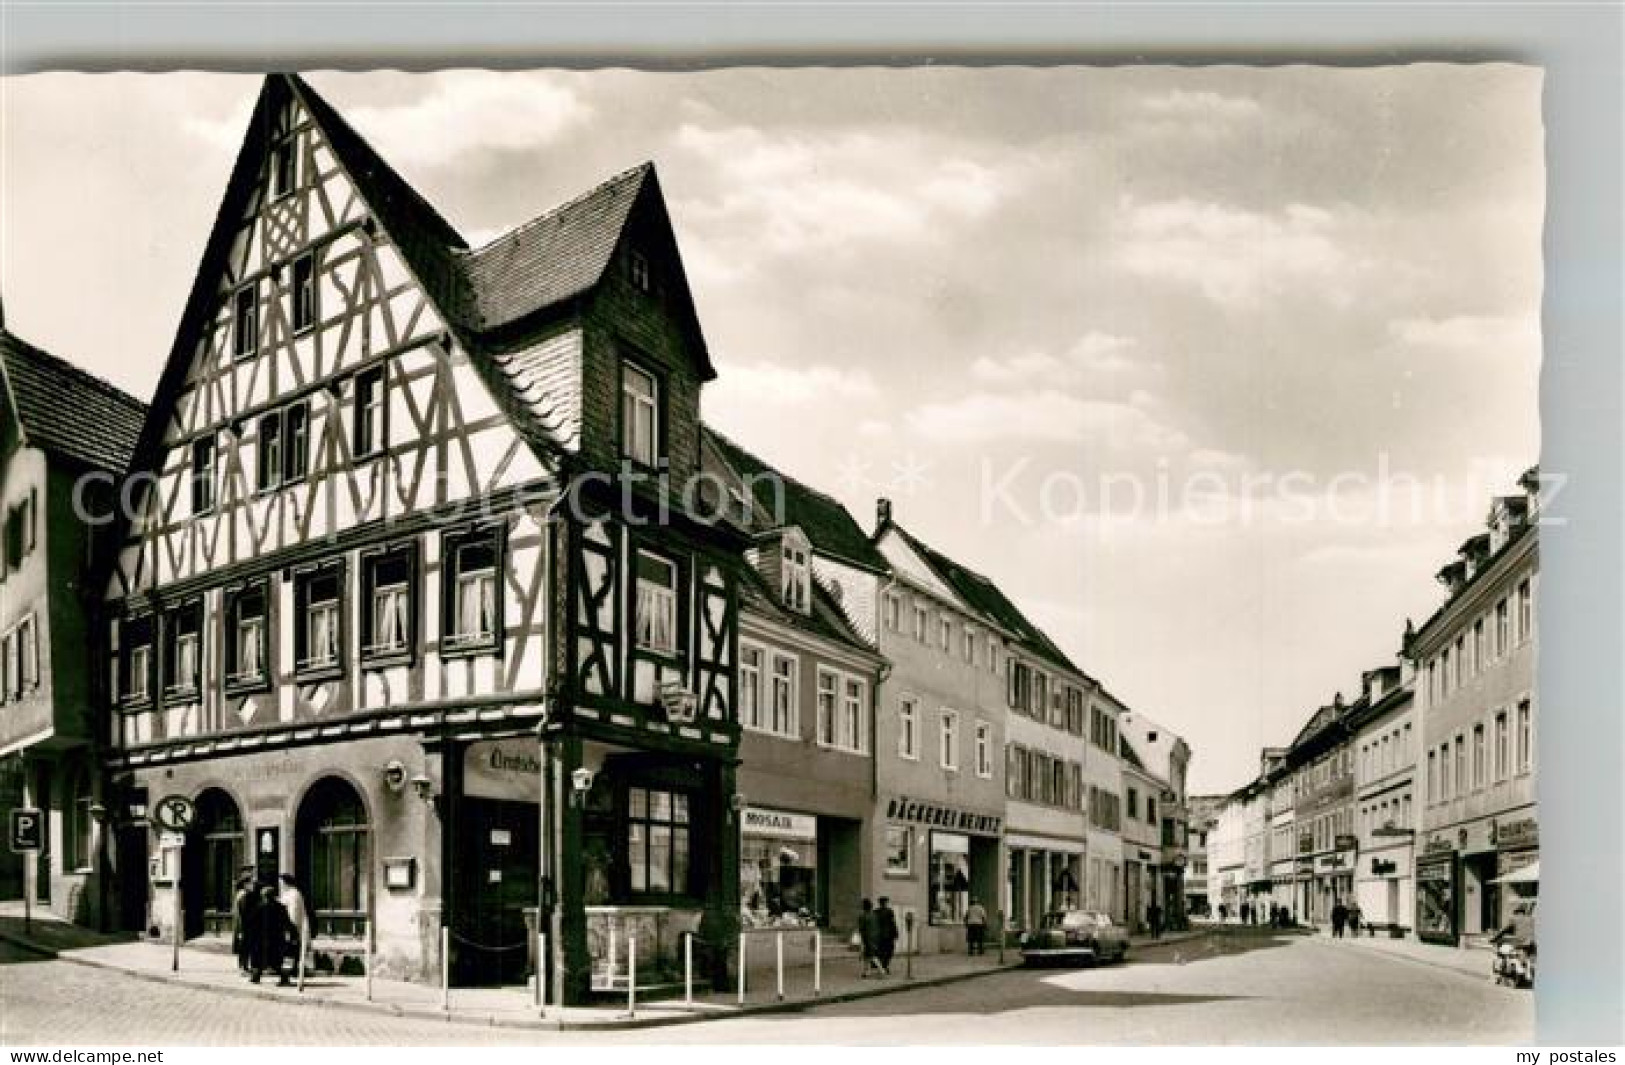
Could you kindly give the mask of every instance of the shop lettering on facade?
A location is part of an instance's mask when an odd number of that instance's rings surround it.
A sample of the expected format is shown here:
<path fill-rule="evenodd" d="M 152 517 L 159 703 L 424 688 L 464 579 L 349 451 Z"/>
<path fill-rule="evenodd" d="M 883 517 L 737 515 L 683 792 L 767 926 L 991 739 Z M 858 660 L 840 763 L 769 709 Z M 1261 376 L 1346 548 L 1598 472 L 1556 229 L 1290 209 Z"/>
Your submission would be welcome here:
<path fill-rule="evenodd" d="M 1531 848 L 1538 845 L 1538 823 L 1535 818 L 1530 817 L 1508 822 L 1495 824 L 1492 833 L 1492 842 L 1497 848 L 1510 850 L 1515 849 Z"/>
<path fill-rule="evenodd" d="M 811 842 L 817 839 L 817 821 L 813 816 L 747 806 L 743 812 L 742 830 L 745 835 Z"/>
<path fill-rule="evenodd" d="M 539 802 L 541 762 L 532 742 L 528 750 L 521 740 L 486 741 L 470 744 L 464 755 L 464 794 L 471 796 L 534 803 Z"/>
<path fill-rule="evenodd" d="M 967 833 L 991 836 L 999 835 L 1002 825 L 1002 815 L 981 814 L 936 804 L 913 801 L 898 796 L 888 800 L 887 815 L 888 820 L 906 822 Z"/>

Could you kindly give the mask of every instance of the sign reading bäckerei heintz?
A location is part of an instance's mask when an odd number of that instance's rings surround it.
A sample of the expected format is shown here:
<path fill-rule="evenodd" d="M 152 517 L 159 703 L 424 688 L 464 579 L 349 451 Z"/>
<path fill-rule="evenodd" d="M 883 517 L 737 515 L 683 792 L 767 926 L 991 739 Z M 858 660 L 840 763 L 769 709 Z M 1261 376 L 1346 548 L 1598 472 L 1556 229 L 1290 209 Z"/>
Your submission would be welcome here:
<path fill-rule="evenodd" d="M 886 816 L 889 820 L 907 822 L 978 835 L 997 836 L 1002 828 L 1002 815 L 984 814 L 940 804 L 912 800 L 901 796 L 888 799 Z"/>
<path fill-rule="evenodd" d="M 534 738 L 512 738 L 471 743 L 464 753 L 463 793 L 468 796 L 534 803 L 539 802 L 541 763 L 538 745 Z"/>

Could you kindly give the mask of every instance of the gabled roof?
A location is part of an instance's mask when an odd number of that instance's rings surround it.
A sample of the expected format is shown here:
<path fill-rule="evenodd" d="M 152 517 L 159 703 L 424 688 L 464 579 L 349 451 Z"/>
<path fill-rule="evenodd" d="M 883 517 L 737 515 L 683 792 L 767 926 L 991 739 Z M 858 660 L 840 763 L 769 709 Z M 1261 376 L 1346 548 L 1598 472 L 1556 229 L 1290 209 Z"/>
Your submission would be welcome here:
<path fill-rule="evenodd" d="M 346 175 L 464 349 L 500 408 L 545 463 L 567 462 L 546 411 L 534 401 L 540 387 L 532 365 L 512 350 L 524 337 L 511 328 L 592 290 L 600 281 L 628 225 L 645 209 L 655 212 L 675 250 L 652 164 L 636 167 L 476 251 L 436 209 L 403 179 L 327 101 L 295 73 L 267 75 L 223 196 L 137 450 L 136 467 L 150 466 L 191 360 L 193 339 L 213 307 L 215 284 L 267 152 L 274 110 L 292 96 L 308 110 Z M 702 377 L 714 374 L 685 282 L 678 268 L 682 314 L 692 334 Z"/>
<path fill-rule="evenodd" d="M 1131 743 L 1120 736 L 1119 739 L 1120 757 L 1131 766 L 1143 772 L 1147 772 L 1147 768 Z"/>
<path fill-rule="evenodd" d="M 1083 674 L 1038 626 L 1031 622 L 991 580 L 963 566 L 914 537 L 894 521 L 887 521 L 875 534 L 876 541 L 888 530 L 895 531 L 969 607 L 987 617 L 1014 634 L 1033 651 L 1053 664 L 1076 673 Z"/>
<path fill-rule="evenodd" d="M 704 437 L 719 457 L 751 492 L 751 532 L 764 532 L 788 526 L 798 527 L 805 533 L 815 552 L 880 574 L 890 570 L 887 562 L 849 512 L 839 501 L 779 471 L 710 426 L 702 426 Z M 782 487 L 783 521 L 773 521 L 780 502 L 772 488 L 775 478 Z"/>
<path fill-rule="evenodd" d="M 745 566 L 739 586 L 742 607 L 763 615 L 776 622 L 861 651 L 872 656 L 876 651 L 849 623 L 839 605 L 816 577 L 812 581 L 812 607 L 806 614 L 784 607 L 763 576 L 755 567 Z"/>
<path fill-rule="evenodd" d="M 96 469 L 123 475 L 131 460 L 144 416 L 145 406 L 126 393 L 0 328 L 0 389 L 16 417 L 25 443 L 48 453 Z"/>

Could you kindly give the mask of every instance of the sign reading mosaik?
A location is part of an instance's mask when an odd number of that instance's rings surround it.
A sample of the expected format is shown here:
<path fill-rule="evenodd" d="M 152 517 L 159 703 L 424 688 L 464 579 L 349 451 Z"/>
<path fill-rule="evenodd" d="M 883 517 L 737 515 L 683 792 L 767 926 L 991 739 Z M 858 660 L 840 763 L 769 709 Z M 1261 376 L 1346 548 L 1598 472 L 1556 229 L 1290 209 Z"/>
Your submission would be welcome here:
<path fill-rule="evenodd" d="M 940 804 L 910 800 L 905 797 L 893 797 L 888 801 L 886 817 L 890 820 L 910 823 L 980 835 L 997 836 L 1001 831 L 1003 819 L 1001 815 L 984 814 Z"/>

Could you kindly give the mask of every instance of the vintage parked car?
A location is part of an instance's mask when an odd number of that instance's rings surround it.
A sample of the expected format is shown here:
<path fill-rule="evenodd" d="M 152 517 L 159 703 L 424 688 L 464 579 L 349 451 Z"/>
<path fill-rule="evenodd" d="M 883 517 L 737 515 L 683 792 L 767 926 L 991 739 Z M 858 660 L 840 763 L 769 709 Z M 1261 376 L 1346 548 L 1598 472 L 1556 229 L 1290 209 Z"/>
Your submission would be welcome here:
<path fill-rule="evenodd" d="M 1021 948 L 1024 962 L 1029 965 L 1058 960 L 1098 963 L 1121 960 L 1128 950 L 1128 935 L 1125 927 L 1115 924 L 1107 914 L 1086 910 L 1052 911 L 1043 917 L 1038 928 L 1022 935 Z"/>

